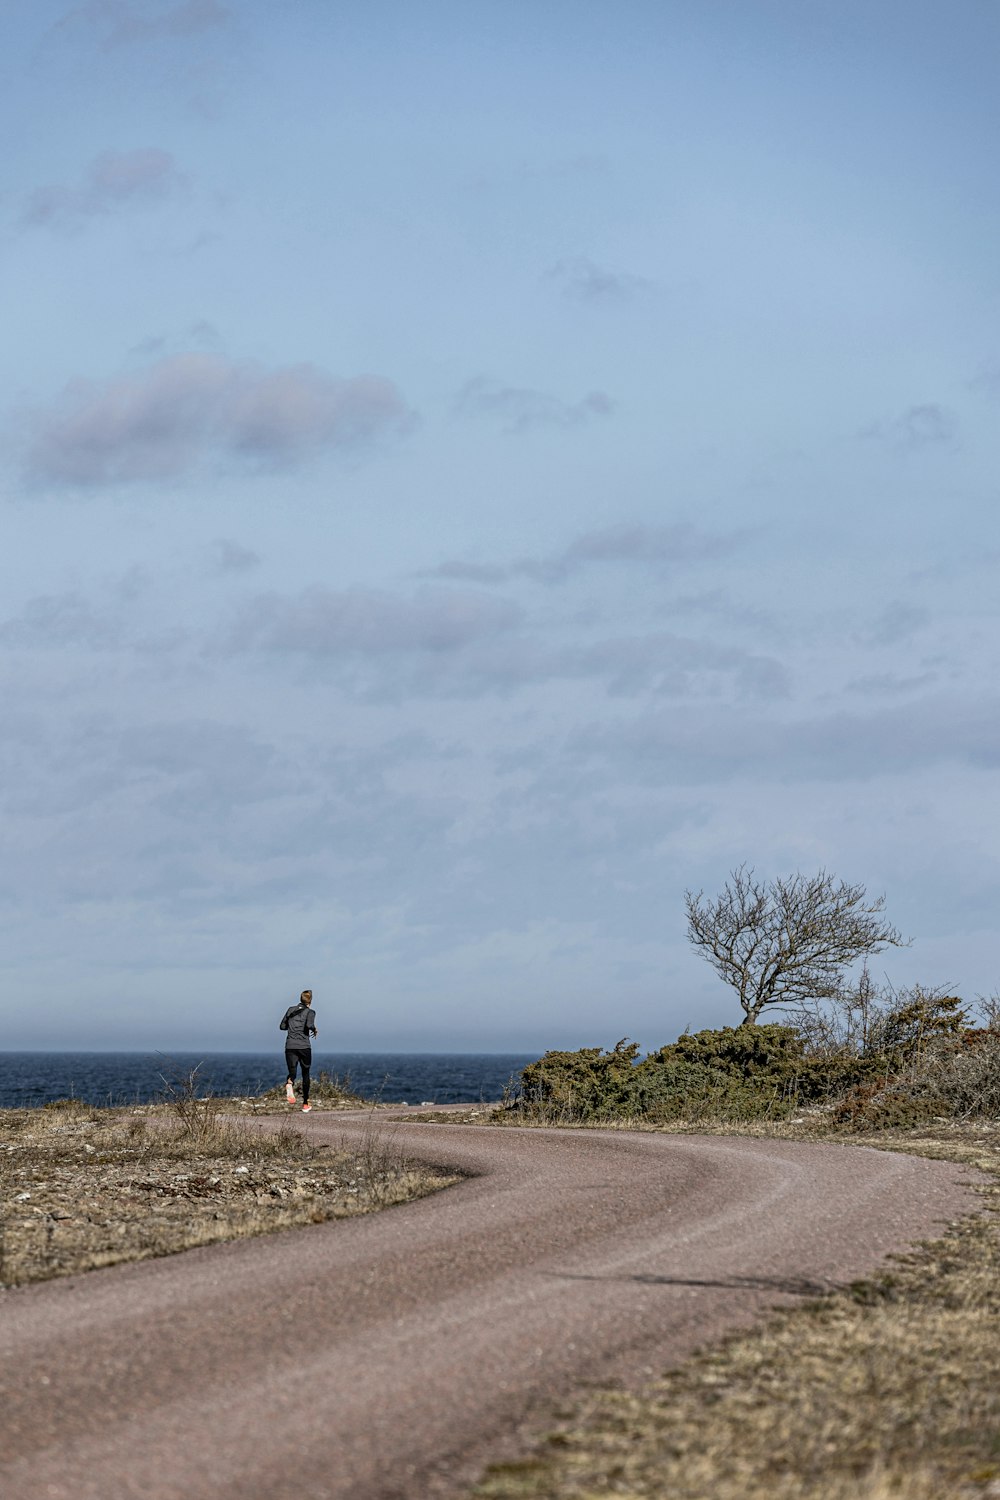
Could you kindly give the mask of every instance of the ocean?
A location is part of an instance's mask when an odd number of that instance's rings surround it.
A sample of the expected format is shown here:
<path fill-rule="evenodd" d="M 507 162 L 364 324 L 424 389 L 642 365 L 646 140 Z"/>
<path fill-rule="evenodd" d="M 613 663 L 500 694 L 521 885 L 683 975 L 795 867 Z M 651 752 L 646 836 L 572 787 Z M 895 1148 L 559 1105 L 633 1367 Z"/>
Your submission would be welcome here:
<path fill-rule="evenodd" d="M 40 1106 L 57 1099 L 74 1097 L 94 1106 L 154 1102 L 197 1067 L 197 1092 L 225 1097 L 256 1095 L 284 1080 L 284 1063 L 279 1049 L 269 1053 L 165 1054 L 130 1052 L 0 1052 L 0 1107 Z M 350 1081 L 351 1090 L 363 1098 L 391 1103 L 459 1103 L 495 1100 L 536 1054 L 457 1054 L 325 1053 L 313 1050 L 313 1078 L 323 1071 Z"/>

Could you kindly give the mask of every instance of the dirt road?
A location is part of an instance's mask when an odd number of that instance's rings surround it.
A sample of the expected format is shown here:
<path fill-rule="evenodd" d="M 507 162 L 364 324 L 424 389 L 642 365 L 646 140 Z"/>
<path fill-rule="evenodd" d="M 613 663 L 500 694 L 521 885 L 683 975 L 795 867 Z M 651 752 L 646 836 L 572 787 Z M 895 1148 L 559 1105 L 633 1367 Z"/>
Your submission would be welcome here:
<path fill-rule="evenodd" d="M 606 1132 L 529 1131 L 405 1123 L 385 1127 L 405 1152 L 476 1175 L 457 1187 L 384 1213 L 186 1253 L 171 1259 L 113 1268 L 0 1295 L 0 1494 L 7 1500 L 258 1500 L 293 1493 L 314 1500 L 408 1500 L 463 1495 L 486 1461 L 515 1453 L 527 1427 L 544 1422 L 560 1396 L 582 1381 L 655 1374 L 706 1341 L 777 1304 L 871 1270 L 886 1255 L 976 1205 L 961 1167 L 838 1145 Z M 303 1126 L 334 1145 L 369 1129 L 363 1116 L 313 1114 Z"/>

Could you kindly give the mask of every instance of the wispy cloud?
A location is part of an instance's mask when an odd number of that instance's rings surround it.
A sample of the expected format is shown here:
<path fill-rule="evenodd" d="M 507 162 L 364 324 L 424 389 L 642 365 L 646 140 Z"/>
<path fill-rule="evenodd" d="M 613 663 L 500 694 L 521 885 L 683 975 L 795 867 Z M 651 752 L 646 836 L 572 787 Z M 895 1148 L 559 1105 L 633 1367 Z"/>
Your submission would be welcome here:
<path fill-rule="evenodd" d="M 122 622 L 117 612 L 99 608 L 77 591 L 68 591 L 62 594 L 37 596 L 28 601 L 18 614 L 0 624 L 0 644 L 14 647 L 47 649 L 69 647 L 83 647 L 95 650 L 109 650 L 119 646 L 123 638 Z"/>
<path fill-rule="evenodd" d="M 610 415 L 616 407 L 612 398 L 602 391 L 592 391 L 576 402 L 570 403 L 550 394 L 532 389 L 504 385 L 481 376 L 470 379 L 458 394 L 455 411 L 462 417 L 497 419 L 507 433 L 519 433 L 538 426 L 551 426 L 565 428 L 578 427 Z"/>
<path fill-rule="evenodd" d="M 256 467 L 290 467 L 321 450 L 351 447 L 407 430 L 413 418 L 394 383 L 378 376 L 335 377 L 310 364 L 271 368 L 203 353 L 172 356 L 143 370 L 102 382 L 75 380 L 51 408 L 34 413 L 26 466 L 27 479 L 42 484 L 93 486 L 177 477 L 208 459 L 244 462 Z"/>
<path fill-rule="evenodd" d="M 995 361 L 983 365 L 976 374 L 968 383 L 971 389 L 984 392 L 989 395 L 995 395 L 1000 394 L 1000 362 Z"/>
<path fill-rule="evenodd" d="M 929 623 L 931 616 L 930 610 L 923 606 L 897 600 L 889 603 L 864 631 L 859 632 L 858 638 L 863 644 L 877 647 L 894 645 L 910 639 L 919 630 Z"/>
<path fill-rule="evenodd" d="M 146 656 L 171 653 L 187 639 L 184 626 L 153 621 L 143 607 L 148 581 L 142 569 L 135 568 L 115 579 L 107 579 L 95 598 L 77 589 L 37 595 L 27 600 L 18 612 L 0 623 L 0 646 L 12 649 L 58 653 L 80 651 L 134 651 Z"/>
<path fill-rule="evenodd" d="M 734 692 L 739 699 L 781 699 L 789 696 L 788 672 L 777 659 L 749 652 L 738 646 L 722 645 L 662 631 L 631 636 L 609 637 L 580 644 L 548 646 L 541 639 L 524 637 L 491 645 L 477 653 L 460 687 L 465 692 L 483 693 L 563 680 L 590 680 L 602 685 L 609 696 L 627 698 L 645 696 L 692 700 L 716 697 L 721 692 Z M 450 691 L 458 692 L 459 684 L 451 684 Z"/>
<path fill-rule="evenodd" d="M 527 578 L 546 583 L 559 583 L 589 566 L 597 564 L 653 564 L 668 566 L 719 558 L 731 553 L 745 542 L 748 533 L 744 531 L 720 534 L 705 532 L 687 522 L 661 526 L 622 523 L 584 533 L 560 551 L 535 557 L 523 556 L 498 565 L 451 559 L 420 575 L 488 584 L 499 584 L 518 578 Z"/>
<path fill-rule="evenodd" d="M 216 0 L 184 0 L 178 4 L 155 6 L 140 0 L 89 0 L 84 4 L 73 7 L 57 23 L 60 28 L 81 23 L 95 27 L 105 50 L 167 37 L 179 37 L 199 33 L 229 24 L 233 18 L 232 9 Z"/>
<path fill-rule="evenodd" d="M 560 259 L 546 272 L 543 279 L 555 283 L 566 297 L 586 303 L 626 301 L 649 290 L 651 285 L 646 279 L 625 271 L 615 271 L 598 265 L 586 257 Z"/>
<path fill-rule="evenodd" d="M 503 697 L 547 683 L 590 682 L 612 697 L 650 696 L 699 701 L 733 693 L 739 700 L 784 699 L 790 691 L 787 670 L 776 658 L 750 652 L 742 645 L 722 644 L 661 631 L 571 641 L 553 634 L 550 623 L 531 619 L 516 603 L 473 588 L 426 588 L 409 595 L 359 588 L 337 591 L 314 586 L 297 595 L 266 593 L 247 599 L 236 612 L 214 649 L 221 654 L 278 653 L 297 656 L 334 673 L 352 696 L 378 700 Z"/>
<path fill-rule="evenodd" d="M 124 151 L 105 151 L 94 159 L 81 182 L 76 185 L 52 184 L 37 188 L 24 201 L 21 223 L 29 228 L 76 229 L 86 221 L 129 206 L 163 200 L 177 190 L 185 182 L 170 153 L 154 147 Z"/>
<path fill-rule="evenodd" d="M 890 673 L 872 674 L 853 679 L 847 683 L 847 690 L 862 695 L 880 698 L 897 697 L 919 692 L 931 685 L 937 680 L 938 674 L 931 672 L 925 672 L 908 676 Z"/>
<path fill-rule="evenodd" d="M 703 533 L 688 523 L 657 527 L 638 524 L 621 523 L 611 527 L 586 533 L 571 543 L 562 556 L 563 564 L 570 568 L 591 562 L 678 561 L 709 555 L 718 556 L 721 551 L 729 549 L 732 541 Z"/>
<path fill-rule="evenodd" d="M 910 701 L 879 708 L 868 714 L 843 711 L 791 721 L 773 716 L 742 716 L 735 731 L 730 716 L 708 708 L 682 716 L 652 712 L 620 725 L 594 724 L 571 737 L 571 753 L 594 766 L 613 765 L 615 774 L 655 784 L 711 784 L 746 777 L 762 783 L 802 781 L 837 782 L 892 778 L 927 767 L 954 762 L 989 771 L 1000 767 L 1000 700 L 989 698 L 975 701 L 924 694 Z"/>
<path fill-rule="evenodd" d="M 224 574 L 243 574 L 259 566 L 261 559 L 257 552 L 230 538 L 218 538 L 211 544 L 210 551 L 211 564 L 214 571 Z"/>
<path fill-rule="evenodd" d="M 448 653 L 515 627 L 523 616 L 518 606 L 489 594 L 467 590 L 426 589 L 408 597 L 363 588 L 335 591 L 313 586 L 297 596 L 261 594 L 244 606 L 228 632 L 223 648 L 230 652 L 256 650 L 300 653 L 320 657 L 348 653 L 371 656 L 399 653 Z"/>
<path fill-rule="evenodd" d="M 872 423 L 859 434 L 863 439 L 883 441 L 903 450 L 918 450 L 929 446 L 954 444 L 958 435 L 958 420 L 954 413 L 936 403 L 924 403 L 911 406 L 904 412 L 891 420 Z"/>

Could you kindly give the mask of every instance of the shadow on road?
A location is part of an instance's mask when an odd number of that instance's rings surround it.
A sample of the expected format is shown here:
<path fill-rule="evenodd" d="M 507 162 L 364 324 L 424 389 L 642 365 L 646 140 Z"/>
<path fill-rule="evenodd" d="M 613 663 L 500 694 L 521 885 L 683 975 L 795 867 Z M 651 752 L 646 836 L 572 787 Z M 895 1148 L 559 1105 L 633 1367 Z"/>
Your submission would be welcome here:
<path fill-rule="evenodd" d="M 722 1279 L 702 1279 L 664 1276 L 651 1274 L 619 1275 L 591 1275 L 583 1273 L 543 1273 L 555 1279 L 586 1281 L 628 1281 L 636 1284 L 757 1291 L 769 1291 L 801 1297 L 824 1297 L 841 1288 L 841 1284 L 833 1281 L 824 1282 L 798 1277 L 769 1277 L 736 1275 Z"/>

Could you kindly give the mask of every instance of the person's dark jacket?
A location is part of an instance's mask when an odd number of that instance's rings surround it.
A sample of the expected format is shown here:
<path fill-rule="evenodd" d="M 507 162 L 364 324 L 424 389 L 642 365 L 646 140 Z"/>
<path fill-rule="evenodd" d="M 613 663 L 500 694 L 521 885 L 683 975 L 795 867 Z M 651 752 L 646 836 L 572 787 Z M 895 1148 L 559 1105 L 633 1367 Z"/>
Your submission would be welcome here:
<path fill-rule="evenodd" d="M 310 1048 L 311 1038 L 317 1034 L 315 1023 L 315 1010 L 301 1003 L 288 1009 L 279 1024 L 280 1029 L 287 1032 L 286 1048 Z"/>

